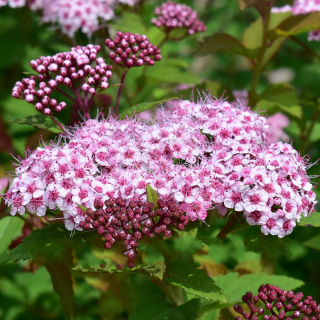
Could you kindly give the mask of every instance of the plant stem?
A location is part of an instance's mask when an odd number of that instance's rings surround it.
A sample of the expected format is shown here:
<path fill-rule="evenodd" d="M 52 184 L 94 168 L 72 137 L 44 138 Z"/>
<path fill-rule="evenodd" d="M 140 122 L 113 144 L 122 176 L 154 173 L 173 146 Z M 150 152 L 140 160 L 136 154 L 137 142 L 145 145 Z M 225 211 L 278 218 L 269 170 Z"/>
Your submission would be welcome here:
<path fill-rule="evenodd" d="M 221 230 L 217 236 L 217 238 L 222 239 L 222 240 L 226 238 L 226 237 L 229 232 L 230 227 L 232 226 L 236 219 L 238 219 L 239 212 L 235 213 L 233 215 L 226 224 Z"/>
<path fill-rule="evenodd" d="M 69 95 L 59 88 L 57 87 L 54 89 L 59 92 L 65 96 L 72 101 L 76 103 L 77 101 L 74 99 Z"/>
<path fill-rule="evenodd" d="M 158 286 L 159 286 L 166 296 L 171 302 L 174 306 L 178 306 L 179 305 L 179 301 L 178 300 L 171 290 L 165 282 L 164 280 L 162 281 L 157 281 Z"/>
<path fill-rule="evenodd" d="M 320 60 L 320 55 L 318 54 L 309 47 L 304 43 L 300 40 L 294 36 L 290 36 L 291 39 L 295 42 L 301 46 L 309 53 L 313 56 Z"/>
<path fill-rule="evenodd" d="M 128 71 L 128 69 L 125 69 L 123 73 L 121 78 L 121 82 L 119 87 L 116 103 L 114 112 L 116 116 L 117 114 L 118 116 L 118 112 L 119 106 L 120 98 L 122 90 L 126 75 Z"/>
<path fill-rule="evenodd" d="M 266 13 L 265 19 L 262 19 L 263 27 L 263 35 L 260 49 L 257 57 L 256 64 L 253 70 L 251 85 L 249 93 L 249 104 L 252 108 L 253 107 L 255 103 L 255 98 L 254 98 L 257 92 L 257 89 L 262 69 L 265 52 L 268 46 L 268 34 L 270 19 L 271 13 L 271 9 L 268 9 Z"/>
<path fill-rule="evenodd" d="M 178 302 L 178 305 L 180 305 L 184 304 L 184 298 L 183 291 L 180 287 L 174 286 L 172 285 L 171 287 L 172 291 L 176 298 Z"/>
<path fill-rule="evenodd" d="M 56 118 L 51 115 L 50 116 L 50 117 L 53 121 L 54 122 L 59 126 L 57 127 L 60 127 L 65 133 L 69 135 L 69 133 L 63 124 L 60 123 Z"/>
<path fill-rule="evenodd" d="M 301 141 L 304 141 L 303 145 L 301 147 L 301 155 L 303 155 L 307 152 L 310 142 L 309 140 L 315 125 L 318 119 L 320 112 L 320 111 L 317 111 L 313 114 L 312 121 L 306 134 L 301 133 Z"/>

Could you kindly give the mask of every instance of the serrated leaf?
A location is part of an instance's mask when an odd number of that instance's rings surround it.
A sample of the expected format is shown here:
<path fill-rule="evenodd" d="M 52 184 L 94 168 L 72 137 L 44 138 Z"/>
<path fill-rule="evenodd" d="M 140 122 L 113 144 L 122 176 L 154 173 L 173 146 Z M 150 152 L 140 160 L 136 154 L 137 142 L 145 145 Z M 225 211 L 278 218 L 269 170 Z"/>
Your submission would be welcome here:
<path fill-rule="evenodd" d="M 303 14 L 292 16 L 283 21 L 275 30 L 271 30 L 269 37 L 273 39 L 280 36 L 289 36 L 309 31 L 314 30 L 320 29 L 320 23 L 319 12 L 311 12 L 313 13 Z"/>
<path fill-rule="evenodd" d="M 23 220 L 18 218 L 19 217 L 6 217 L 0 220 L 0 258 L 7 251 L 9 246 L 11 242 L 19 236 L 21 235 L 21 230 L 23 226 L 24 222 Z"/>
<path fill-rule="evenodd" d="M 320 227 L 320 213 L 316 212 L 315 212 L 310 215 L 311 216 L 305 217 L 303 215 L 299 223 L 298 224 L 299 226 L 310 227 Z"/>
<path fill-rule="evenodd" d="M 59 260 L 50 261 L 44 265 L 50 274 L 54 290 L 59 294 L 62 307 L 68 320 L 72 320 L 76 319 L 75 310 L 75 304 L 74 297 L 72 276 L 70 271 L 70 267 L 72 263 L 73 259 L 72 254 L 69 250 L 66 250 L 63 256 L 61 256 Z"/>
<path fill-rule="evenodd" d="M 9 122 L 13 122 L 21 124 L 26 124 L 30 125 L 39 129 L 44 129 L 50 131 L 54 133 L 59 133 L 63 132 L 52 120 L 49 116 L 41 115 L 43 114 L 39 114 L 37 115 L 29 116 L 8 121 Z"/>
<path fill-rule="evenodd" d="M 230 53 L 244 56 L 248 57 L 253 58 L 255 57 L 258 51 L 254 49 L 249 49 L 245 48 L 243 44 L 237 39 L 227 34 L 215 34 L 211 36 L 205 37 L 203 41 L 199 43 L 199 46 L 195 52 L 196 56 L 202 56 L 210 54 L 219 53 Z"/>
<path fill-rule="evenodd" d="M 200 299 L 193 299 L 180 306 L 174 306 L 168 302 L 161 296 L 152 296 L 140 300 L 134 307 L 133 313 L 129 318 L 129 320 L 167 320 L 171 319 L 178 320 L 193 320 L 197 318 L 198 312 L 200 308 Z"/>
<path fill-rule="evenodd" d="M 148 184 L 147 184 L 146 188 L 147 194 L 147 198 L 148 202 L 150 202 L 154 203 L 155 207 L 154 209 L 155 211 L 158 210 L 159 206 L 158 208 L 158 200 L 159 198 L 155 190 Z"/>
<path fill-rule="evenodd" d="M 208 277 L 206 271 L 202 269 L 198 269 L 197 265 L 193 262 L 191 258 L 186 257 L 182 256 L 172 261 L 168 264 L 167 269 L 165 273 L 165 280 L 171 284 L 184 289 L 188 293 L 208 300 L 219 301 L 225 302 L 225 298 L 220 289 L 210 277 Z"/>
<path fill-rule="evenodd" d="M 151 102 L 147 102 L 139 104 L 126 110 L 120 115 L 119 119 L 125 119 L 128 115 L 128 117 L 132 117 L 135 113 L 140 113 L 144 111 L 149 110 L 160 105 L 172 100 L 179 99 L 177 98 L 170 98 L 168 99 L 161 100 L 159 101 Z"/>
<path fill-rule="evenodd" d="M 254 295 L 258 293 L 258 289 L 261 284 L 268 284 L 275 285 L 279 287 L 284 290 L 293 290 L 303 285 L 303 281 L 289 277 L 280 275 L 268 275 L 264 273 L 254 274 L 250 274 L 244 275 L 239 277 L 239 273 L 229 273 L 225 275 L 220 275 L 217 277 L 213 277 L 219 287 L 223 290 L 225 295 L 227 303 L 236 303 L 240 302 L 243 295 L 247 292 L 251 291 Z"/>
<path fill-rule="evenodd" d="M 96 236 L 96 232 L 90 232 L 86 233 L 80 232 L 75 232 L 74 236 L 70 237 L 71 232 L 67 230 L 63 224 L 53 224 L 44 228 L 35 230 L 32 231 L 29 236 L 25 237 L 22 241 L 22 243 L 5 255 L 0 258 L 0 264 L 10 260 L 14 261 L 30 259 L 37 257 L 50 260 L 54 260 L 63 254 L 68 247 L 77 248 L 77 247 L 86 246 L 88 237 Z"/>
<path fill-rule="evenodd" d="M 157 261 L 156 263 L 150 264 L 143 264 L 135 267 L 131 269 L 125 266 L 123 269 L 119 269 L 115 266 L 97 267 L 88 267 L 88 268 L 80 266 L 80 265 L 72 269 L 72 271 L 77 272 L 84 273 L 88 273 L 92 274 L 97 273 L 111 273 L 109 274 L 120 273 L 128 272 L 137 273 L 148 274 L 152 277 L 162 280 L 166 267 L 163 261 Z"/>
<path fill-rule="evenodd" d="M 202 222 L 196 221 L 190 221 L 188 225 L 182 230 L 174 229 L 175 233 L 180 237 L 196 237 L 198 231 L 199 225 Z"/>
<path fill-rule="evenodd" d="M 313 249 L 320 250 L 320 235 L 318 235 L 308 240 L 303 243 L 304 245 Z"/>

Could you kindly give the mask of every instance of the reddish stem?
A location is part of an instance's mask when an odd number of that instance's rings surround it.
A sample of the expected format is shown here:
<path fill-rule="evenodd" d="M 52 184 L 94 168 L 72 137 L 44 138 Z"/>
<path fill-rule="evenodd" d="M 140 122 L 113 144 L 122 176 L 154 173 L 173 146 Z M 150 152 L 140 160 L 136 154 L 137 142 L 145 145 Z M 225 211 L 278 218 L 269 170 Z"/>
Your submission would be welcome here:
<path fill-rule="evenodd" d="M 114 111 L 115 115 L 118 115 L 118 111 L 119 107 L 120 98 L 122 90 L 126 75 L 128 71 L 128 69 L 127 69 L 123 72 L 122 76 L 121 81 L 118 92 L 117 97 L 116 103 Z"/>

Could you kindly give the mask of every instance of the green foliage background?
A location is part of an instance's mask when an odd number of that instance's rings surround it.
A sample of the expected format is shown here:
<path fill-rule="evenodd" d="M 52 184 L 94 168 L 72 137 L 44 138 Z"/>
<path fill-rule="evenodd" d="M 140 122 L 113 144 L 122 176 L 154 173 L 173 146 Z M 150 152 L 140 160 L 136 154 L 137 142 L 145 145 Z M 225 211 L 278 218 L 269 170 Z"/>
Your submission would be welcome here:
<path fill-rule="evenodd" d="M 125 269 L 121 272 L 105 266 L 112 261 L 120 264 L 121 258 L 117 252 L 111 253 L 100 250 L 101 242 L 90 235 L 84 238 L 79 234 L 70 240 L 68 233 L 59 225 L 50 226 L 44 231 L 33 232 L 31 236 L 7 255 L 8 248 L 11 242 L 21 235 L 24 222 L 16 217 L 12 218 L 0 213 L 0 260 L 4 262 L 0 267 L 0 319 L 10 320 L 31 319 L 64 319 L 63 306 L 70 319 L 74 319 L 74 306 L 77 319 L 129 319 L 133 320 L 156 319 L 217 319 L 221 317 L 232 320 L 232 305 L 240 301 L 243 294 L 250 290 L 256 292 L 261 283 L 272 283 L 288 289 L 298 289 L 320 301 L 319 249 L 320 245 L 319 228 L 313 227 L 297 226 L 291 235 L 283 239 L 262 235 L 258 227 L 240 225 L 222 242 L 215 237 L 226 222 L 212 214 L 207 226 L 202 224 L 197 231 L 183 232 L 182 237 L 146 244 L 142 249 L 142 264 L 130 271 Z M 163 48 L 163 60 L 143 74 L 140 67 L 129 72 L 120 107 L 122 111 L 143 102 L 159 101 L 173 97 L 190 98 L 191 89 L 182 91 L 175 88 L 181 83 L 200 90 L 207 88 L 215 95 L 228 97 L 233 101 L 232 90 L 249 90 L 252 75 L 246 58 L 242 55 L 232 54 L 232 50 L 210 49 L 213 53 L 202 57 L 195 53 L 201 39 L 220 33 L 228 34 L 241 41 L 245 30 L 250 26 L 252 31 L 245 31 L 253 51 L 257 44 L 255 22 L 259 15 L 252 7 L 241 12 L 236 0 L 187 0 L 183 2 L 198 10 L 199 16 L 208 27 L 207 32 L 176 41 L 167 42 Z M 45 141 L 55 137 L 51 131 L 9 121 L 37 114 L 33 106 L 11 98 L 11 90 L 15 82 L 23 77 L 22 72 L 32 72 L 28 61 L 42 55 L 52 55 L 60 51 L 67 51 L 74 43 L 55 28 L 41 23 L 38 15 L 27 8 L 15 9 L 3 7 L 0 12 L 0 178 L 12 169 L 10 153 L 22 156 L 28 145 L 32 150 L 38 146 L 40 135 Z M 309 153 L 313 161 L 320 157 L 319 143 L 320 139 L 320 61 L 292 39 L 288 39 L 264 69 L 257 90 L 261 94 L 255 108 L 268 109 L 268 113 L 284 112 L 290 119 L 290 126 L 285 130 L 292 140 L 294 147 L 303 153 Z M 110 24 L 110 32 L 118 30 L 146 33 L 152 42 L 158 44 L 163 36 L 150 22 L 154 8 L 161 1 L 145 1 L 143 6 L 133 10 L 127 7 L 117 10 L 118 18 Z M 175 307 L 166 300 L 160 288 L 156 284 L 163 278 L 183 297 L 185 304 Z M 107 35 L 106 29 L 101 29 L 89 41 L 83 34 L 77 34 L 75 43 L 83 45 L 91 42 L 102 45 Z M 276 71 L 289 72 L 291 76 L 285 85 L 271 85 L 270 76 Z M 320 56 L 320 42 L 307 42 L 307 32 L 296 35 L 297 39 Z M 70 107 L 57 116 L 67 125 L 70 120 Z M 115 98 L 118 87 L 113 87 L 105 92 Z M 301 225 L 319 225 L 319 215 L 310 224 L 309 220 Z M 111 82 L 115 84 L 119 81 L 116 68 Z M 63 259 L 64 265 L 50 260 L 57 256 Z M 310 169 L 309 174 L 319 173 L 316 166 Z M 278 1 L 277 7 L 291 2 Z M 220 296 L 218 285 L 223 291 L 225 299 Z M 101 55 L 106 57 L 107 53 L 103 49 Z M 72 289 L 76 297 L 73 303 Z"/>

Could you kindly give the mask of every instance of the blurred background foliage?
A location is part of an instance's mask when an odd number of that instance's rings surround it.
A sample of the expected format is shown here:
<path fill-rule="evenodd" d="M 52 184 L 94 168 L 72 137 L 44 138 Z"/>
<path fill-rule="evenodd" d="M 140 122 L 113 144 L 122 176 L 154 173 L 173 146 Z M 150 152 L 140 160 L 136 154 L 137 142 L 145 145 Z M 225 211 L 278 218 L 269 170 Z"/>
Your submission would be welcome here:
<path fill-rule="evenodd" d="M 214 238 L 225 223 L 213 215 L 207 225 L 200 225 L 197 239 L 191 235 L 172 240 L 166 240 L 160 245 L 155 243 L 148 246 L 143 255 L 144 262 L 151 263 L 163 258 L 162 252 L 170 249 L 192 257 L 219 285 L 226 281 L 234 282 L 233 292 L 226 292 L 227 303 L 238 303 L 247 289 L 257 291 L 259 285 L 270 279 L 264 274 L 293 277 L 305 283 L 298 289 L 320 301 L 320 275 L 318 269 L 320 262 L 320 239 L 317 228 L 296 227 L 291 235 L 281 240 L 276 237 L 262 235 L 258 227 L 236 228 L 223 244 Z M 147 34 L 153 44 L 161 43 L 163 34 L 150 23 L 154 9 L 161 1 L 149 0 L 134 8 L 124 7 L 117 10 L 117 18 L 105 28 L 94 33 L 91 40 L 79 33 L 71 40 L 61 34 L 59 29 L 41 23 L 38 15 L 27 8 L 12 9 L 8 7 L 0 8 L 0 179 L 12 169 L 10 153 L 23 156 L 28 145 L 32 150 L 38 146 L 40 137 L 47 141 L 55 137 L 52 133 L 26 125 L 17 124 L 9 121 L 37 113 L 33 105 L 11 98 L 11 90 L 15 82 L 23 78 L 23 72 L 31 72 L 29 61 L 43 55 L 52 55 L 58 52 L 69 50 L 70 46 L 91 43 L 103 45 L 104 39 L 117 30 L 136 32 Z M 186 0 L 181 2 L 193 7 L 207 26 L 207 32 L 188 37 L 180 41 L 169 41 L 162 48 L 163 61 L 143 73 L 143 68 L 134 68 L 128 75 L 120 107 L 124 110 L 140 102 L 153 101 L 174 97 L 190 98 L 192 87 L 197 90 L 208 89 L 217 96 L 223 95 L 232 101 L 234 97 L 232 91 L 249 89 L 252 75 L 246 57 L 223 53 L 200 56 L 195 55 L 199 40 L 217 33 L 227 33 L 241 41 L 243 33 L 260 15 L 252 8 L 240 12 L 237 0 Z M 261 93 L 271 84 L 286 83 L 294 95 L 294 102 L 290 103 L 292 95 L 279 97 L 289 103 L 285 109 L 276 105 L 263 115 L 284 112 L 291 122 L 285 130 L 296 149 L 316 160 L 320 155 L 319 143 L 320 139 L 320 97 L 319 93 L 320 73 L 320 60 L 289 38 L 264 69 L 259 82 L 257 91 Z M 148 279 L 138 274 L 98 274 L 74 272 L 73 277 L 77 319 L 127 319 L 130 313 L 130 319 L 157 319 L 148 308 L 151 300 L 163 299 L 161 290 Z M 27 261 L 7 262 L 0 266 L 0 319 L 10 320 L 29 319 L 64 319 L 63 313 L 58 294 L 54 291 L 48 270 L 39 263 Z M 19 243 L 19 237 L 28 234 L 27 226 L 17 217 L 7 218 L 0 219 L 0 256 Z M 100 252 L 94 244 L 89 241 L 90 246 L 81 247 L 74 256 L 82 267 L 105 264 L 111 261 L 122 262 L 120 254 Z M 191 300 L 194 305 L 190 310 L 202 310 L 200 319 L 232 318 L 232 309 L 225 305 Z M 73 124 L 80 119 L 67 108 L 57 116 L 66 124 Z M 300 33 L 296 37 L 320 56 L 320 42 L 307 42 L 307 33 Z M 100 108 L 114 104 L 117 87 L 107 89 L 108 99 L 96 103 Z M 111 83 L 119 83 L 119 71 L 115 68 Z M 165 300 L 158 300 L 157 305 L 166 309 Z M 139 315 L 139 303 L 146 311 L 143 316 Z M 317 166 L 310 169 L 309 174 L 318 174 Z M 277 6 L 290 4 L 290 1 L 278 1 Z M 177 319 L 192 319 L 193 315 L 183 318 L 183 311 Z M 107 57 L 107 52 L 102 49 L 102 56 Z M 229 278 L 222 278 L 227 273 Z M 257 102 L 256 109 L 261 108 Z"/>

